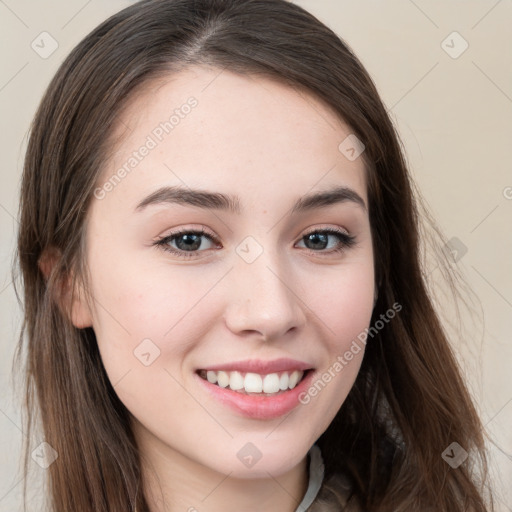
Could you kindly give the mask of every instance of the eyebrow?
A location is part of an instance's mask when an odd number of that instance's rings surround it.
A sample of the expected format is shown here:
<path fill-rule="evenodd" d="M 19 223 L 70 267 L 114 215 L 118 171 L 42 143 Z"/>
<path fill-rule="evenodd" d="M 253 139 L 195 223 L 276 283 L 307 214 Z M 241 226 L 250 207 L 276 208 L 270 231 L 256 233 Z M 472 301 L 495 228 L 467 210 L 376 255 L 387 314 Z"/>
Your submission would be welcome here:
<path fill-rule="evenodd" d="M 151 205 L 168 204 L 178 204 L 198 207 L 203 209 L 224 210 L 236 214 L 240 214 L 242 209 L 239 197 L 216 192 L 186 188 L 180 186 L 160 187 L 136 205 L 135 211 L 140 211 Z M 365 202 L 361 196 L 352 189 L 344 186 L 340 186 L 328 190 L 306 195 L 298 199 L 290 213 L 302 213 L 313 209 L 325 207 L 338 203 L 351 202 L 359 206 L 367 213 L 367 208 Z"/>

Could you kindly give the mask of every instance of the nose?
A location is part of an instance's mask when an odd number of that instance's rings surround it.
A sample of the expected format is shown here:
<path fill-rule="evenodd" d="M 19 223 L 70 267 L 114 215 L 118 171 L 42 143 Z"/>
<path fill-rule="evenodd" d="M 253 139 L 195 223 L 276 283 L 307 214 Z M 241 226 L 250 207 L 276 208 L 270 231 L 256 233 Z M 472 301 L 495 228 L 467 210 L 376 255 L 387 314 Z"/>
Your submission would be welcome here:
<path fill-rule="evenodd" d="M 304 325 L 306 317 L 304 312 L 305 304 L 301 296 L 302 290 L 290 267 L 265 250 L 255 261 L 249 263 L 238 257 L 230 279 L 229 301 L 225 311 L 225 321 L 228 328 L 235 334 L 245 336 L 251 333 L 268 341 L 276 340 L 282 338 L 291 330 L 298 329 Z"/>

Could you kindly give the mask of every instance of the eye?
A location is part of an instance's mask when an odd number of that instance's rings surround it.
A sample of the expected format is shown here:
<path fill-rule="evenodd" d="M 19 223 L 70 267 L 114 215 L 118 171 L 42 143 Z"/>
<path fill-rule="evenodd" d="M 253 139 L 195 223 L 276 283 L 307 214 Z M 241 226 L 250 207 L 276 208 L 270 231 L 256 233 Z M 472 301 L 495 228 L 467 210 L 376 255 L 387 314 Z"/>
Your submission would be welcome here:
<path fill-rule="evenodd" d="M 196 254 L 220 245 L 220 243 L 214 235 L 207 232 L 203 229 L 199 230 L 183 229 L 166 235 L 153 243 L 155 245 L 170 253 L 179 257 L 188 258 L 193 258 Z M 299 243 L 303 243 L 306 249 L 316 253 L 325 253 L 327 254 L 338 253 L 355 245 L 356 241 L 355 237 L 341 230 L 330 228 L 318 229 L 311 231 L 302 237 Z"/>
<path fill-rule="evenodd" d="M 327 253 L 327 254 L 340 252 L 355 245 L 356 241 L 355 237 L 343 231 L 331 228 L 324 229 L 317 229 L 308 233 L 302 237 L 301 242 L 303 242 L 307 249 L 317 252 Z M 331 249 L 326 251 L 325 249 Z"/>
<path fill-rule="evenodd" d="M 218 244 L 218 240 L 212 235 L 208 233 L 203 229 L 199 230 L 185 230 L 187 229 L 174 232 L 156 241 L 154 245 L 160 247 L 166 251 L 178 256 L 188 258 L 193 257 L 195 253 L 203 251 L 212 248 L 214 244 Z M 206 243 L 203 242 L 207 239 Z"/>

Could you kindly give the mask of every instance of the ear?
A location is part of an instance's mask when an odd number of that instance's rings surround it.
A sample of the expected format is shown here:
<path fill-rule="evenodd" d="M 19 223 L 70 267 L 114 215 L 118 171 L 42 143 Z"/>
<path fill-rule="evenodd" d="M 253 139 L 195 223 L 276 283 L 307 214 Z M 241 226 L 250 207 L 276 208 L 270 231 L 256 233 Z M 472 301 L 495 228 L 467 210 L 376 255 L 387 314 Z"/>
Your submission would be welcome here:
<path fill-rule="evenodd" d="M 75 327 L 79 328 L 92 327 L 92 316 L 90 307 L 86 300 L 86 295 L 84 291 L 82 283 L 78 284 L 73 298 L 71 288 L 72 278 L 72 274 L 58 280 L 55 286 L 53 297 L 60 308 L 64 315 L 70 314 L 71 318 L 69 318 Z M 38 261 L 39 268 L 47 281 L 61 257 L 61 251 L 53 246 L 43 251 Z"/>

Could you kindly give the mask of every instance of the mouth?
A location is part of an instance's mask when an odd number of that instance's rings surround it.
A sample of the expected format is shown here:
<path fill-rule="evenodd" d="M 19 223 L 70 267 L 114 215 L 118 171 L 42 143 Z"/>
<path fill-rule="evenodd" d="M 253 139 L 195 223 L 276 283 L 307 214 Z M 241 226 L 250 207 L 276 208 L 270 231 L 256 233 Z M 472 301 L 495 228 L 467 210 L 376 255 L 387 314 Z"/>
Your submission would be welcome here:
<path fill-rule="evenodd" d="M 310 386 L 317 371 L 307 362 L 289 358 L 280 358 L 271 360 L 248 359 L 243 361 L 227 362 L 197 369 L 195 375 L 200 388 L 204 391 L 209 398 L 213 398 L 222 408 L 227 407 L 237 415 L 257 420 L 272 420 L 290 413 L 301 404 L 300 397 Z"/>
<path fill-rule="evenodd" d="M 263 374 L 249 372 L 199 369 L 196 373 L 204 380 L 215 386 L 233 391 L 242 395 L 250 395 L 264 397 L 274 397 L 284 394 L 298 386 L 313 369 L 300 370 L 302 369 L 297 369 L 286 371 Z"/>

